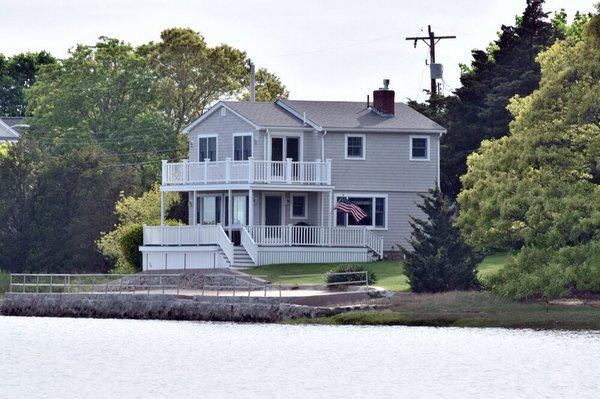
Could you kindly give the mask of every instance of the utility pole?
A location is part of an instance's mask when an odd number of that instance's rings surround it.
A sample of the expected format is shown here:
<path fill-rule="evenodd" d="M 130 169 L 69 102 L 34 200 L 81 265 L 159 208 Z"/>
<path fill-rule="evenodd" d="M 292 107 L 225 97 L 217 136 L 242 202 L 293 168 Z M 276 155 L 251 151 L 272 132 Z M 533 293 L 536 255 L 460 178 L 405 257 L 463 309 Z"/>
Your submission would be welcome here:
<path fill-rule="evenodd" d="M 429 46 L 430 52 L 430 66 L 431 88 L 430 96 L 433 98 L 438 94 L 436 79 L 431 68 L 436 64 L 435 57 L 435 47 L 438 42 L 443 39 L 455 39 L 457 36 L 435 36 L 435 33 L 431 29 L 431 25 L 428 25 L 428 36 L 418 37 L 407 37 L 406 40 L 413 41 L 415 49 L 418 41 L 421 40 Z"/>

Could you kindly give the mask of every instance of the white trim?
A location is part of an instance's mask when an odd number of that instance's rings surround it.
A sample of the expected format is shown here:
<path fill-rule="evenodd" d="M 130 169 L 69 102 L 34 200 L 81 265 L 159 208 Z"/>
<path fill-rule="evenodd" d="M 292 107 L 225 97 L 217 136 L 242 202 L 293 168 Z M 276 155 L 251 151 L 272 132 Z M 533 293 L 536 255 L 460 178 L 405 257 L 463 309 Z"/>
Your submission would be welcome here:
<path fill-rule="evenodd" d="M 389 230 L 388 220 L 389 208 L 389 197 L 387 193 L 375 193 L 353 192 L 336 192 L 333 197 L 334 197 L 334 204 L 337 204 L 339 198 L 344 197 L 365 198 L 369 198 L 373 199 L 372 210 L 372 225 L 364 227 L 370 230 L 378 230 L 382 231 Z M 385 223 L 384 227 L 375 226 L 375 213 L 376 205 L 375 198 L 385 198 Z M 337 218 L 336 211 L 332 206 L 333 222 L 333 226 L 337 226 Z M 347 227 L 343 225 L 339 227 Z"/>
<path fill-rule="evenodd" d="M 279 226 L 285 226 L 284 222 L 285 222 L 285 193 L 262 192 L 261 205 L 261 213 L 262 225 L 266 226 L 265 197 L 270 196 L 276 197 L 277 196 L 281 198 L 281 221 Z"/>
<path fill-rule="evenodd" d="M 409 138 L 409 160 L 412 161 L 430 161 L 430 136 L 428 135 L 410 135 Z M 427 145 L 427 153 L 426 158 L 413 158 L 413 151 L 412 153 L 413 147 L 413 139 L 426 139 Z"/>
<path fill-rule="evenodd" d="M 201 138 L 210 138 L 214 137 L 216 138 L 215 143 L 215 161 L 219 161 L 218 153 L 219 153 L 218 149 L 218 144 L 219 138 L 217 134 L 210 134 L 206 133 L 208 134 L 199 134 L 197 137 L 197 154 L 198 162 L 202 162 L 206 161 L 204 159 L 200 159 L 200 146 L 199 142 Z M 208 141 L 207 143 L 207 153 L 208 151 Z"/>
<path fill-rule="evenodd" d="M 299 194 L 290 194 L 290 214 L 289 218 L 295 220 L 300 220 L 304 219 L 304 220 L 308 218 L 308 210 L 307 212 L 308 204 L 308 198 L 307 194 L 301 193 Z M 294 202 L 294 197 L 303 197 L 304 199 L 304 204 L 303 215 L 301 216 L 294 216 L 293 213 Z"/>
<path fill-rule="evenodd" d="M 160 191 L 167 192 L 180 192 L 194 190 L 200 192 L 219 191 L 231 189 L 234 190 L 247 190 L 251 188 L 255 190 L 264 191 L 262 190 L 281 191 L 302 191 L 311 192 L 330 191 L 336 187 L 332 185 L 320 185 L 298 184 L 291 184 L 255 183 L 251 184 L 245 183 L 225 183 L 221 184 L 196 184 L 174 185 L 160 185 Z M 406 191 L 410 193 L 414 191 Z"/>
<path fill-rule="evenodd" d="M 408 128 L 397 128 L 393 129 L 377 128 L 344 128 L 326 127 L 325 129 L 330 132 L 354 132 L 358 133 L 362 132 L 369 133 L 415 133 L 420 134 L 431 133 L 444 134 L 447 132 L 446 129 L 430 129 Z"/>
<path fill-rule="evenodd" d="M 233 133 L 231 159 L 235 161 L 235 137 L 241 137 L 250 136 L 251 138 L 251 150 L 250 157 L 254 157 L 254 139 L 253 132 L 239 132 L 237 133 Z M 243 150 L 242 153 L 243 155 Z"/>
<path fill-rule="evenodd" d="M 286 104 L 281 100 L 278 100 L 274 103 L 279 106 L 293 115 L 299 119 L 303 120 L 309 125 L 315 129 L 318 130 L 322 130 L 322 128 L 318 125 L 309 119 L 304 115 L 302 115 L 297 111 L 290 106 Z"/>
<path fill-rule="evenodd" d="M 366 158 L 366 134 L 352 134 L 348 133 L 344 135 L 344 159 L 349 160 L 365 160 Z M 350 138 L 351 137 L 360 137 L 362 140 L 362 157 L 350 156 L 348 156 L 348 138 Z"/>
<path fill-rule="evenodd" d="M 438 137 L 437 144 L 437 186 L 440 190 L 441 188 L 441 180 L 440 161 L 440 143 L 442 136 L 441 132 Z"/>
<path fill-rule="evenodd" d="M 226 108 L 226 109 L 246 122 L 251 125 L 256 129 L 260 129 L 261 127 L 257 125 L 225 104 L 221 100 L 195 120 L 182 129 L 183 134 L 189 134 L 191 130 L 215 112 L 222 107 Z"/>

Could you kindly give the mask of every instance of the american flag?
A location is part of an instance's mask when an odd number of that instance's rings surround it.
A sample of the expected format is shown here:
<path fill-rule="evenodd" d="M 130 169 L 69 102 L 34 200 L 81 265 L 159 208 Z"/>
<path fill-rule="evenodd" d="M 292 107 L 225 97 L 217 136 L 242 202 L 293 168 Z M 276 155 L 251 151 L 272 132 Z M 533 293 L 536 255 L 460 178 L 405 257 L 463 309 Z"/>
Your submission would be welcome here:
<path fill-rule="evenodd" d="M 355 204 L 351 203 L 347 198 L 341 198 L 337 203 L 334 208 L 344 213 L 350 214 L 357 223 L 367 217 L 367 215 L 360 207 Z"/>

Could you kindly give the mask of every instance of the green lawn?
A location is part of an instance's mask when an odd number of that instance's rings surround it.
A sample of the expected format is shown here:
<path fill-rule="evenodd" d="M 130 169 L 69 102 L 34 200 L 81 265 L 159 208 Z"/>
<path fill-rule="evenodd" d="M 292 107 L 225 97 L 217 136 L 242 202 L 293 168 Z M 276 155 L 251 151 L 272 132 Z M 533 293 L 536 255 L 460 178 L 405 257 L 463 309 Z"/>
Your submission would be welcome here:
<path fill-rule="evenodd" d="M 245 272 L 253 275 L 262 276 L 273 283 L 292 284 L 322 284 L 324 279 L 322 275 L 328 271 L 341 265 L 347 265 L 348 263 L 340 264 L 285 264 L 262 266 L 247 270 Z M 380 286 L 387 289 L 397 291 L 405 291 L 409 289 L 402 267 L 402 263 L 398 261 L 377 261 L 379 262 L 359 263 L 350 263 L 353 265 L 363 265 L 369 270 L 375 273 L 378 279 L 376 285 Z M 486 276 L 500 269 L 504 264 L 508 258 L 507 254 L 502 253 L 488 256 L 482 262 L 479 269 L 482 276 Z M 289 275 L 303 275 L 306 274 L 320 274 L 318 276 L 287 278 L 281 277 Z"/>

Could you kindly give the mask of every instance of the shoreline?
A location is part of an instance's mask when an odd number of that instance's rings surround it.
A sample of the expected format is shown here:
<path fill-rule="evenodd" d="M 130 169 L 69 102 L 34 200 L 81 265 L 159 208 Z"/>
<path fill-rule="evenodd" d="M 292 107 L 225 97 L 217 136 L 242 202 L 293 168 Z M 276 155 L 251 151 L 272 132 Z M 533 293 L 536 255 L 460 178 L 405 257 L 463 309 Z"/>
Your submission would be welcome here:
<path fill-rule="evenodd" d="M 285 321 L 286 324 L 354 325 L 385 326 L 419 326 L 493 328 L 588 331 L 600 331 L 600 302 L 596 301 L 576 303 L 572 300 L 554 301 L 547 304 L 539 302 L 517 302 L 507 300 L 486 292 L 447 292 L 449 293 L 431 294 L 398 293 L 393 298 L 376 301 L 381 308 L 348 312 L 311 319 L 297 319 Z"/>

